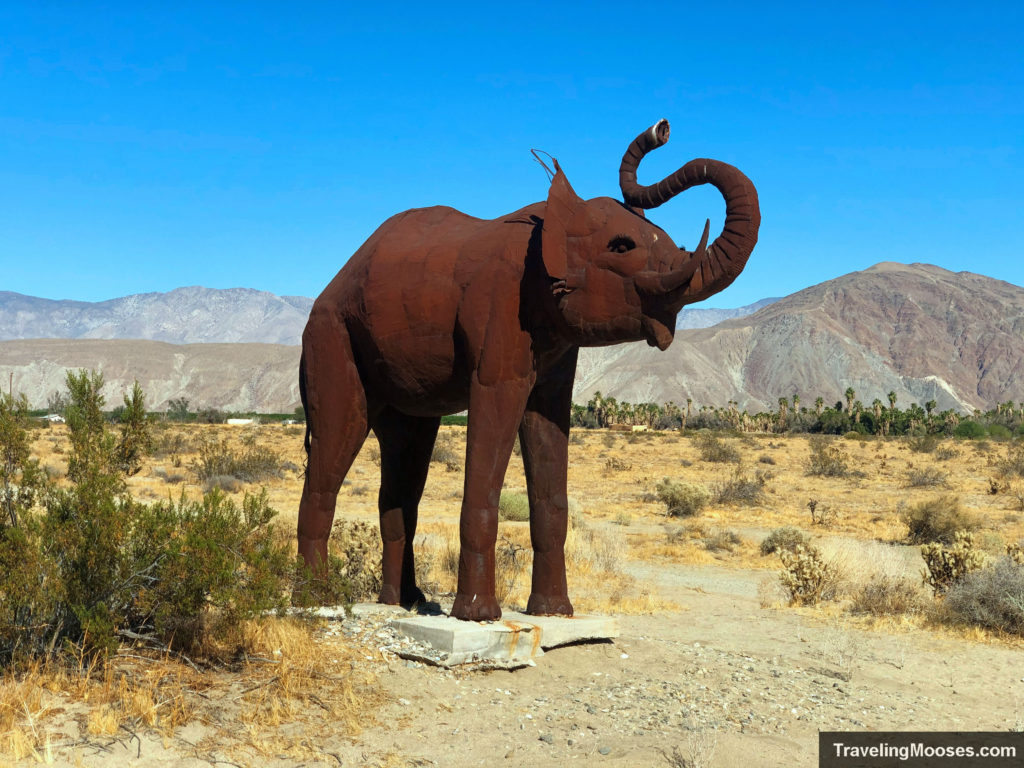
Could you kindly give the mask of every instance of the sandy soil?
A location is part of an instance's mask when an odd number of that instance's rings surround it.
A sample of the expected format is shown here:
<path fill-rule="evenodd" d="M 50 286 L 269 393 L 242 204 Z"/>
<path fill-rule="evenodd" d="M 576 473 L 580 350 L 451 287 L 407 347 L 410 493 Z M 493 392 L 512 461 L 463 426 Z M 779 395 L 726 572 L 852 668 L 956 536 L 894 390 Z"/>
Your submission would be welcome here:
<path fill-rule="evenodd" d="M 614 641 L 553 649 L 534 666 L 514 671 L 442 670 L 376 650 L 376 620 L 333 622 L 318 631 L 318 643 L 350 664 L 354 641 L 359 649 L 358 668 L 374 677 L 384 692 L 366 712 L 359 735 L 327 725 L 304 737 L 310 758 L 300 759 L 275 753 L 271 741 L 262 756 L 228 746 L 252 681 L 238 679 L 206 692 L 219 717 L 196 718 L 168 737 L 141 730 L 81 741 L 70 703 L 64 721 L 50 717 L 59 743 L 78 745 L 38 755 L 42 760 L 71 765 L 310 765 L 561 766 L 570 761 L 619 766 L 712 766 L 816 766 L 818 730 L 1007 730 L 1024 728 L 1024 670 L 1021 641 L 903 621 L 871 623 L 834 608 L 762 607 L 765 583 L 775 580 L 775 569 L 756 554 L 756 542 L 775 525 L 799 524 L 808 529 L 805 501 L 813 495 L 842 513 L 833 528 L 812 530 L 821 543 L 871 545 L 899 538 L 897 500 L 911 503 L 942 490 L 906 488 L 903 478 L 916 462 L 943 467 L 950 487 L 986 520 L 986 529 L 1003 542 L 1018 538 L 1024 526 L 1009 494 L 991 495 L 985 489 L 1000 448 L 956 446 L 955 462 L 912 453 L 899 442 L 848 445 L 853 463 L 865 471 L 858 479 L 835 481 L 806 476 L 806 441 L 762 438 L 737 442 L 747 467 L 758 467 L 762 454 L 774 457 L 768 503 L 754 509 L 712 505 L 701 519 L 706 526 L 729 526 L 749 540 L 737 553 L 710 555 L 692 546 L 685 556 L 637 556 L 664 533 L 665 519 L 645 496 L 662 475 L 714 484 L 730 468 L 700 462 L 689 442 L 670 436 L 627 443 L 601 434 L 585 434 L 574 450 L 569 494 L 584 500 L 592 526 L 626 535 L 632 551 L 626 569 L 679 609 L 648 615 L 621 615 L 621 636 Z M 339 515 L 371 520 L 375 511 L 376 470 L 368 444 L 339 499 Z M 435 472 L 424 503 L 424 521 L 453 524 L 462 472 Z M 298 481 L 292 475 L 270 490 L 282 510 L 294 509 Z M 156 468 L 137 482 L 140 497 L 167 496 L 167 487 Z M 915 569 L 921 568 L 917 550 L 892 548 Z M 610 469 L 608 457 L 619 456 L 631 469 Z M 514 459 L 507 486 L 521 483 Z M 337 683 L 328 675 L 322 683 L 325 694 Z M 288 431 L 289 446 L 300 438 Z M 578 594 L 589 585 L 570 586 Z"/>

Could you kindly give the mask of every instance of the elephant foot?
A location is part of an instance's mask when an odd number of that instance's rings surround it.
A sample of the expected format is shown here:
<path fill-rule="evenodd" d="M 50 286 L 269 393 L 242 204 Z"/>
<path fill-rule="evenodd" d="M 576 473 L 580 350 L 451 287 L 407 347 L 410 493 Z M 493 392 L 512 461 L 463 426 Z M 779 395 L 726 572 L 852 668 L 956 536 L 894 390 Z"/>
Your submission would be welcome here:
<path fill-rule="evenodd" d="M 418 603 L 425 603 L 427 600 L 423 592 L 414 585 L 410 587 L 403 587 L 401 591 L 400 604 L 405 607 L 410 607 Z"/>
<path fill-rule="evenodd" d="M 574 609 L 567 595 L 546 595 L 534 593 L 529 598 L 526 613 L 531 615 L 550 616 L 562 616 L 571 617 L 574 613 Z"/>
<path fill-rule="evenodd" d="M 426 598 L 423 592 L 418 588 L 414 586 L 410 587 L 403 587 L 400 591 L 392 585 L 384 585 L 381 589 L 377 602 L 382 604 L 395 605 L 400 605 L 406 608 L 409 608 L 418 603 L 426 603 Z"/>
<path fill-rule="evenodd" d="M 501 609 L 495 597 L 488 597 L 477 595 L 470 596 L 459 593 L 456 597 L 450 616 L 461 620 L 474 621 L 495 621 L 500 619 L 502 614 Z"/>

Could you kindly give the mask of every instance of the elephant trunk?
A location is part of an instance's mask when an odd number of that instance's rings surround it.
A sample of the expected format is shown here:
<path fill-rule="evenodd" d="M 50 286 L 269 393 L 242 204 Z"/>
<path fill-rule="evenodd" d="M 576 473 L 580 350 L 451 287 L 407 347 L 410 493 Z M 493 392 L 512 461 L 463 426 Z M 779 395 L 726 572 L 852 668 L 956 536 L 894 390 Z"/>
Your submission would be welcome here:
<path fill-rule="evenodd" d="M 678 306 L 702 300 L 728 286 L 743 269 L 757 241 L 760 219 L 758 197 L 752 182 L 740 171 L 731 165 L 710 159 L 693 159 L 655 185 L 642 186 L 637 183 L 636 171 L 640 161 L 648 152 L 666 143 L 669 137 L 668 121 L 661 120 L 634 140 L 626 151 L 620 167 L 620 187 L 627 205 L 645 209 L 657 207 L 688 188 L 707 183 L 714 185 L 722 194 L 726 202 L 726 216 L 723 230 L 710 246 L 705 247 L 707 233 L 695 252 L 691 253 L 681 249 L 679 263 L 669 272 L 659 275 L 648 289 L 655 292 L 672 295 L 668 302 Z"/>

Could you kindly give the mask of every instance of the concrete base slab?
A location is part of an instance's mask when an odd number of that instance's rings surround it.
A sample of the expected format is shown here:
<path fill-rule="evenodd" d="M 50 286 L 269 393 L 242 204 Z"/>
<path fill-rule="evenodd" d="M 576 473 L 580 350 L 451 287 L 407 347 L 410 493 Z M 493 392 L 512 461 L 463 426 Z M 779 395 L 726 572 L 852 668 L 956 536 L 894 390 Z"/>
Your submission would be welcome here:
<path fill-rule="evenodd" d="M 614 638 L 619 634 L 618 621 L 613 617 L 592 616 L 562 617 L 531 616 L 515 612 L 504 612 L 502 620 L 494 622 L 475 622 L 463 621 L 445 616 L 410 616 L 392 619 L 392 626 L 398 631 L 433 650 L 432 654 L 422 656 L 422 660 L 445 666 L 482 662 L 504 667 L 515 667 L 533 664 L 533 660 L 543 655 L 545 649 L 582 641 Z"/>
<path fill-rule="evenodd" d="M 392 626 L 398 631 L 438 652 L 437 662 L 445 667 L 474 662 L 496 662 L 503 666 L 519 666 L 527 664 L 534 658 L 543 654 L 540 644 L 540 633 L 534 625 L 508 620 L 493 622 L 465 622 L 445 616 L 416 616 L 392 620 Z"/>
<path fill-rule="evenodd" d="M 571 617 L 549 616 L 536 616 L 507 611 L 503 613 L 503 618 L 521 623 L 527 623 L 537 627 L 541 634 L 541 648 L 548 649 L 576 642 L 611 639 L 619 636 L 619 623 L 616 617 L 589 615 L 579 615 Z"/>

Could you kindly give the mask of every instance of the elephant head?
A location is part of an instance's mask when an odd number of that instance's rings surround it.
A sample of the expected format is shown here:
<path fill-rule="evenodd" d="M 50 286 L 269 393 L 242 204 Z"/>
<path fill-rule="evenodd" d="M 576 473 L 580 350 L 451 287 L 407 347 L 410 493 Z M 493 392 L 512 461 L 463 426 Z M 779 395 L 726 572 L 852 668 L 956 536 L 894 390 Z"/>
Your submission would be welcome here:
<path fill-rule="evenodd" d="M 729 286 L 742 270 L 757 241 L 760 217 L 757 193 L 749 179 L 735 167 L 709 158 L 692 160 L 654 186 L 640 186 L 635 178 L 639 162 L 649 151 L 665 144 L 669 137 L 669 123 L 663 119 L 632 141 L 620 165 L 620 185 L 625 203 L 604 197 L 586 201 L 577 196 L 557 162 L 545 210 L 542 237 L 543 260 L 571 341 L 582 346 L 596 346 L 643 339 L 664 351 L 673 340 L 676 314 L 684 305 L 700 301 Z M 691 251 L 676 246 L 666 232 L 646 219 L 642 211 L 659 206 L 684 190 L 707 182 L 716 186 L 726 200 L 726 218 L 722 233 L 708 246 L 709 221 L 697 248 Z"/>

